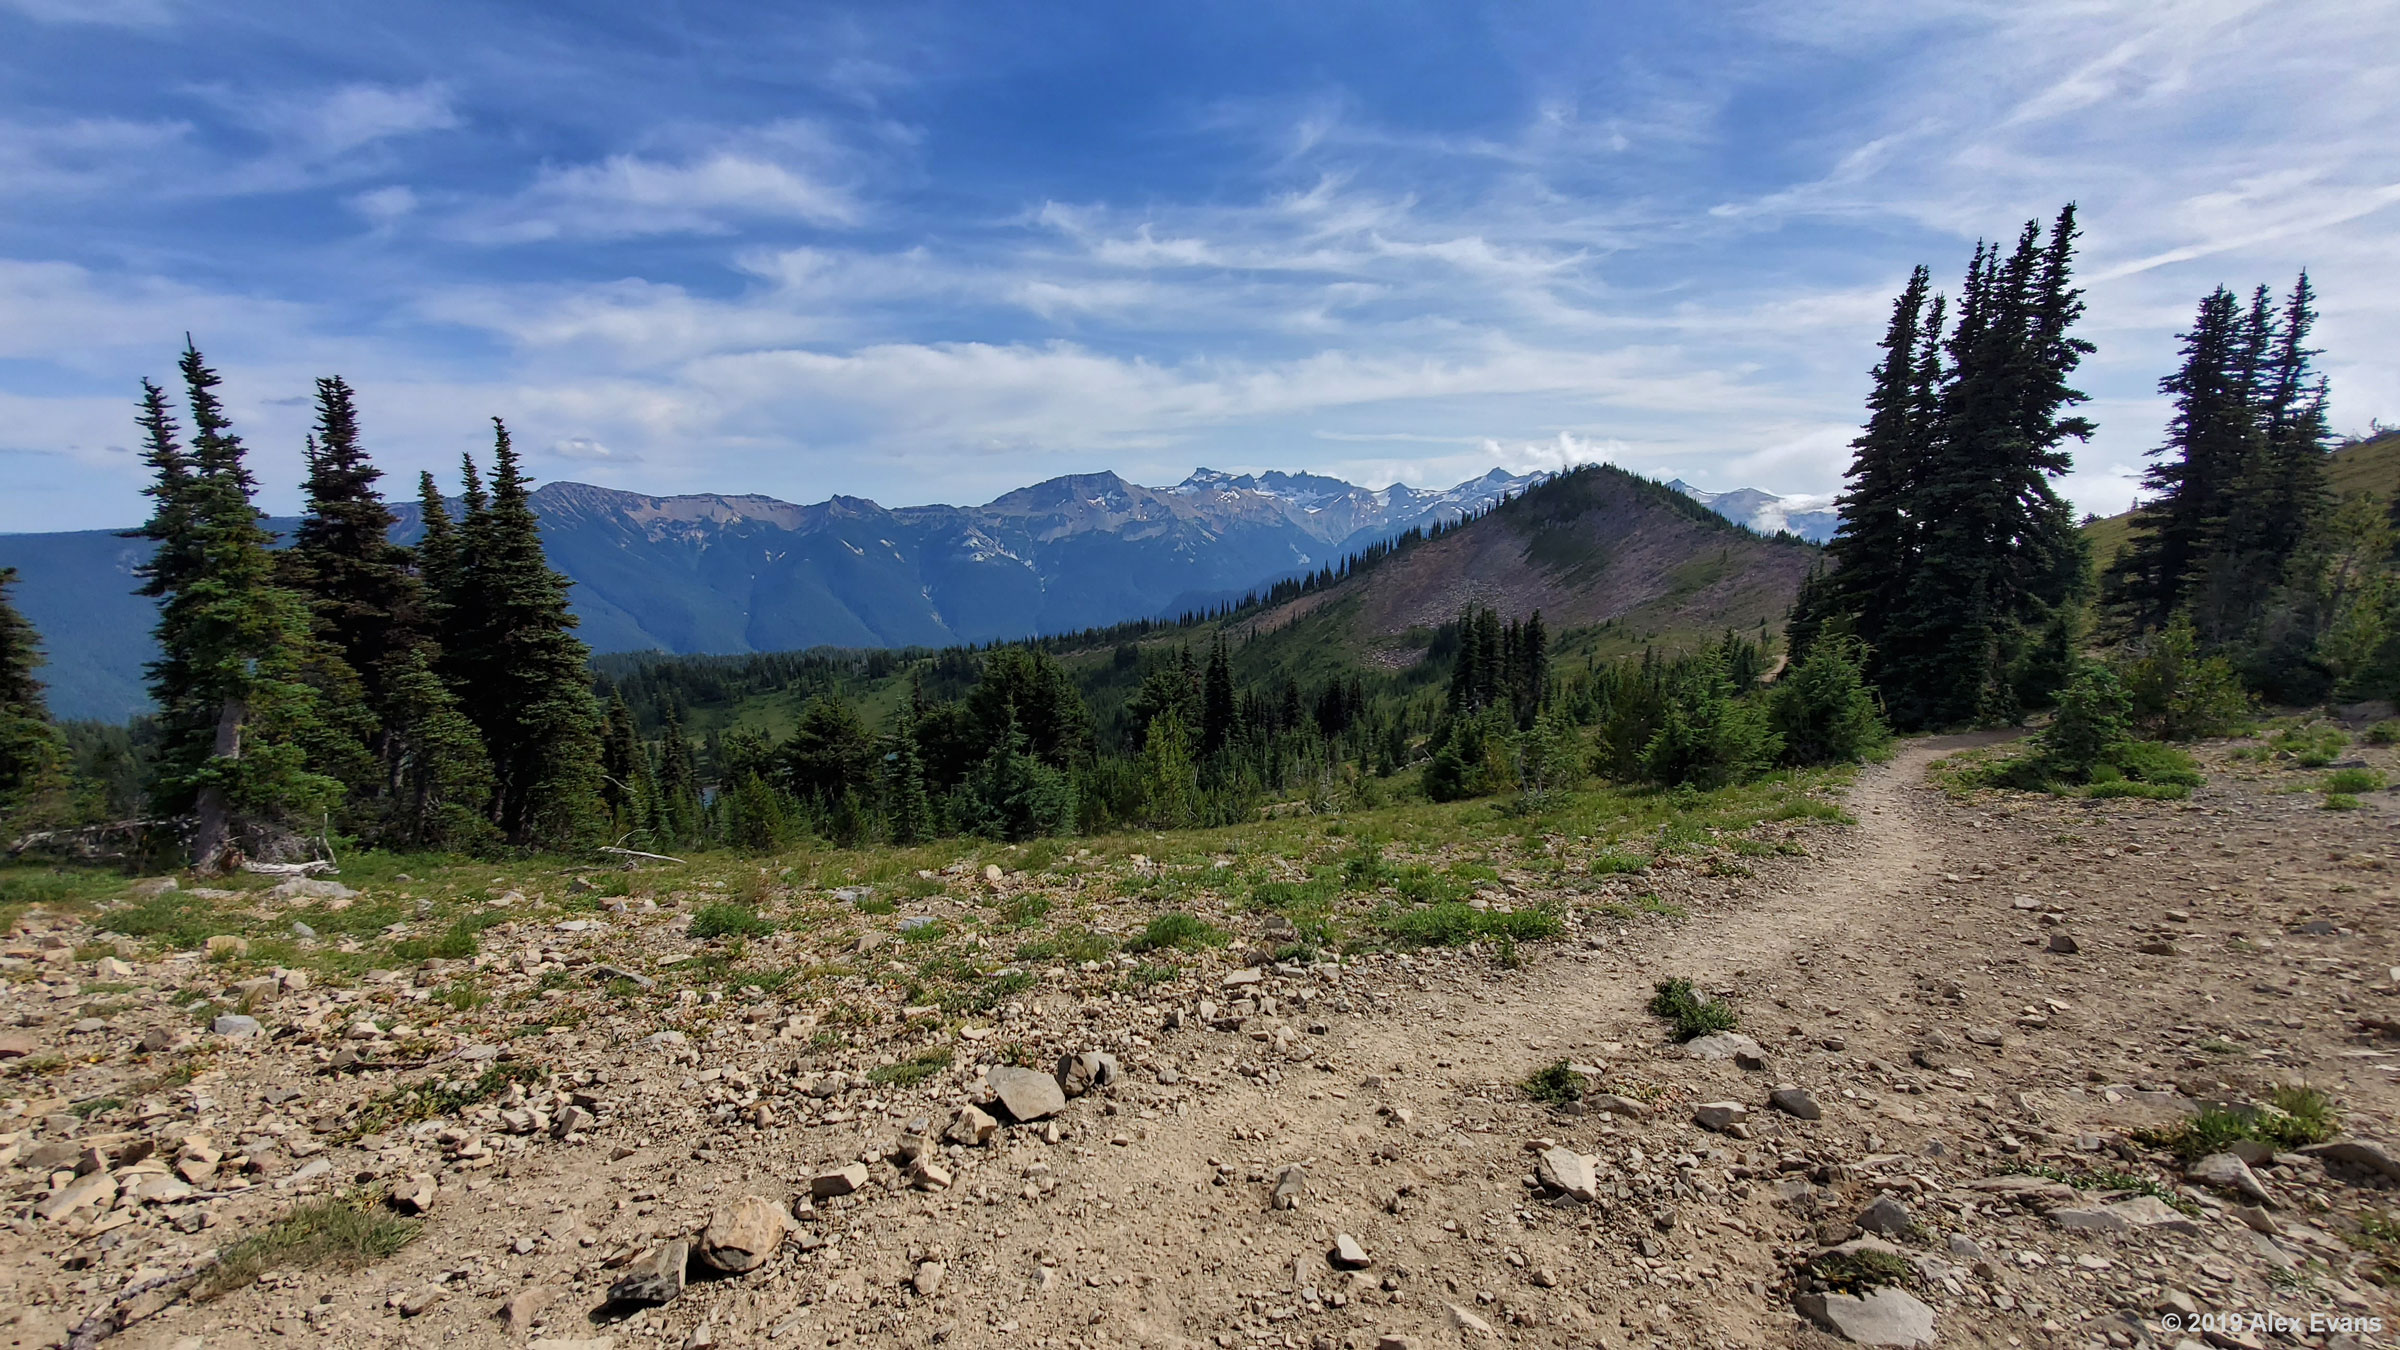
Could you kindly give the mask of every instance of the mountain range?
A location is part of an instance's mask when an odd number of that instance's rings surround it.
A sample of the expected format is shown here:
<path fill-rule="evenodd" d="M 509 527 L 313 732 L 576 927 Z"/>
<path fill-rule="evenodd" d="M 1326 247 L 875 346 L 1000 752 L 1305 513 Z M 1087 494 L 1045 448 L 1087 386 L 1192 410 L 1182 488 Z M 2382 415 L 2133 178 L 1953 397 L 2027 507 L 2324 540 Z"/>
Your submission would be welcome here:
<path fill-rule="evenodd" d="M 1202 468 L 1171 488 L 1140 487 L 1110 472 L 1053 478 L 973 507 L 935 505 L 889 508 L 852 496 L 802 506 L 759 495 L 648 496 L 571 482 L 548 483 L 531 494 L 551 563 L 570 578 L 582 636 L 596 651 L 745 652 L 833 645 L 855 647 L 935 646 L 1055 633 L 1206 606 L 1329 563 L 1382 538 L 1483 510 L 1538 480 L 1497 470 L 1447 489 L 1368 488 L 1308 473 L 1230 474 Z M 141 668 L 153 655 L 154 602 L 133 593 L 151 545 L 112 531 L 0 535 L 0 565 L 20 569 L 15 601 L 42 635 L 49 662 L 42 672 L 56 715 L 120 720 L 146 707 Z M 414 503 L 395 503 L 395 539 L 411 543 L 422 529 Z M 270 518 L 269 528 L 288 536 L 296 521 Z"/>

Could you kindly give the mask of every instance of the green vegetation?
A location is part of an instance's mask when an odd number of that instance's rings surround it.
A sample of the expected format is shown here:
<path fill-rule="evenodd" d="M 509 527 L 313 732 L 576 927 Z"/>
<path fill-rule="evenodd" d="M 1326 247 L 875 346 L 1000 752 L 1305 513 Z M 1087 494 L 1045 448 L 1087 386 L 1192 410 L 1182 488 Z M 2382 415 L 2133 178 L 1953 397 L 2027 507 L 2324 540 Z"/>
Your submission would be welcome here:
<path fill-rule="evenodd" d="M 1167 949 L 1194 950 L 1225 945 L 1230 939 L 1230 934 L 1188 913 L 1170 912 L 1154 917 L 1138 935 L 1125 944 L 1126 951 L 1138 954 Z"/>
<path fill-rule="evenodd" d="M 455 1112 L 498 1096 L 512 1083 L 537 1088 L 548 1080 L 548 1071 L 530 1062 L 506 1060 L 492 1064 L 474 1079 L 435 1079 L 389 1089 L 360 1103 L 337 1137 L 346 1142 Z"/>
<path fill-rule="evenodd" d="M 1671 1023 L 1674 1037 L 1679 1042 L 1689 1041 L 1702 1036 L 1730 1030 L 1738 1023 L 1737 1013 L 1729 1003 L 1704 997 L 1688 978 L 1675 977 L 1658 983 L 1648 1007 L 1649 1013 Z"/>
<path fill-rule="evenodd" d="M 1535 1100 L 1554 1105 L 1569 1105 L 1582 1100 L 1587 1090 L 1585 1076 L 1570 1066 L 1563 1058 L 1537 1070 L 1521 1084 L 1526 1093 Z"/>
<path fill-rule="evenodd" d="M 1824 1252 L 1811 1259 L 1808 1265 L 1809 1274 L 1828 1288 L 1854 1294 L 1882 1285 L 1905 1284 L 1909 1278 L 1910 1268 L 1905 1258 L 1892 1252 L 1868 1248 L 1844 1252 Z"/>
<path fill-rule="evenodd" d="M 2184 1122 L 2137 1136 L 2146 1145 L 2168 1150 L 2187 1162 L 2215 1153 L 2240 1140 L 2254 1140 L 2287 1150 L 2327 1141 L 2340 1132 L 2340 1114 L 2327 1095 L 2307 1086 L 2279 1086 L 2271 1091 L 2268 1102 L 2253 1108 L 2206 1107 Z"/>
<path fill-rule="evenodd" d="M 279 1271 L 329 1268 L 350 1273 L 397 1253 L 422 1232 L 422 1222 L 393 1215 L 361 1193 L 302 1203 L 258 1232 L 227 1245 L 202 1276 L 193 1294 L 198 1301 L 209 1301 L 256 1283 L 261 1276 Z"/>
<path fill-rule="evenodd" d="M 880 1086 L 909 1087 L 920 1085 L 950 1067 L 954 1055 L 949 1048 L 943 1047 L 921 1053 L 910 1058 L 870 1069 L 866 1076 L 869 1082 Z"/>
<path fill-rule="evenodd" d="M 1563 919 L 1553 910 L 1545 908 L 1510 911 L 1479 910 L 1463 902 L 1447 901 L 1411 908 L 1388 906 L 1377 911 L 1371 922 L 1375 930 L 1394 945 L 1405 947 L 1460 946 L 1486 937 L 1511 941 L 1549 939 L 1564 931 Z"/>
<path fill-rule="evenodd" d="M 726 937 L 748 937 L 763 936 L 773 931 L 775 925 L 746 905 L 728 902 L 716 902 L 701 907 L 694 912 L 687 928 L 687 936 L 695 940 L 703 941 Z"/>

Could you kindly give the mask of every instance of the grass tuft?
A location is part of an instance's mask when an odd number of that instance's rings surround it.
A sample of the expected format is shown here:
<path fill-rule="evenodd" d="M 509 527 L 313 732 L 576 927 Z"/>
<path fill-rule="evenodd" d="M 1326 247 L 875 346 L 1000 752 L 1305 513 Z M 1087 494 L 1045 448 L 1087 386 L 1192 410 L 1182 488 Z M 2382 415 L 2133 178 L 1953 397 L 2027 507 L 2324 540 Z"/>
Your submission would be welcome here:
<path fill-rule="evenodd" d="M 362 1195 L 308 1202 L 298 1206 L 265 1228 L 226 1247 L 196 1287 L 195 1298 L 204 1302 L 255 1283 L 261 1276 L 274 1271 L 328 1267 L 351 1272 L 397 1253 L 422 1232 L 422 1222 L 397 1216 L 376 1207 Z"/>
<path fill-rule="evenodd" d="M 1651 1014 L 1671 1022 L 1677 1042 L 1686 1042 L 1702 1036 L 1732 1029 L 1737 1023 L 1737 1013 L 1729 1003 L 1703 997 L 1688 979 L 1677 977 L 1658 983 L 1647 1009 Z"/>
<path fill-rule="evenodd" d="M 694 940 L 708 940 L 730 936 L 744 937 L 763 936 L 773 931 L 774 924 L 746 906 L 728 901 L 704 905 L 695 911 L 687 926 L 687 936 Z"/>
<path fill-rule="evenodd" d="M 1570 1105 L 1583 1099 L 1587 1086 L 1584 1075 L 1570 1067 L 1566 1060 L 1562 1059 L 1533 1072 L 1521 1085 L 1532 1099 L 1554 1105 Z"/>
<path fill-rule="evenodd" d="M 1125 944 L 1126 951 L 1139 954 L 1166 949 L 1194 950 L 1225 945 L 1231 938 L 1227 932 L 1189 913 L 1169 912 L 1153 918 L 1141 932 Z"/>

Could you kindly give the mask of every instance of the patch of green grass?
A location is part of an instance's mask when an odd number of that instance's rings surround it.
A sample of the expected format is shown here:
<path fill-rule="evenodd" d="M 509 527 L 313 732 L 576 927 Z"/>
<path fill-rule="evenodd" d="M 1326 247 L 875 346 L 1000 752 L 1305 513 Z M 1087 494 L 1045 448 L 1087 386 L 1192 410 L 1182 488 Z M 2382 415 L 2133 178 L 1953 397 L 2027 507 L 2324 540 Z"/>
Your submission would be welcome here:
<path fill-rule="evenodd" d="M 1049 896 L 1038 894 L 1023 894 L 1009 899 L 1001 907 L 1001 914 L 1008 926 L 1021 929 L 1035 926 L 1051 912 L 1054 903 Z"/>
<path fill-rule="evenodd" d="M 2384 775 L 2375 769 L 2354 767 L 2335 770 L 2325 775 L 2318 783 L 2319 790 L 2327 794 L 2357 794 L 2381 790 L 2385 785 Z"/>
<path fill-rule="evenodd" d="M 483 1006 L 489 1001 L 489 995 L 472 983 L 464 981 L 455 981 L 443 988 L 438 996 L 440 1002 L 456 1012 L 467 1012 Z"/>
<path fill-rule="evenodd" d="M 2070 1170 L 2049 1164 L 2035 1164 L 2024 1169 L 2027 1173 L 2063 1183 L 2080 1190 L 2123 1192 L 2152 1196 L 2189 1217 L 2199 1218 L 2205 1212 L 2200 1205 L 2151 1177 L 2106 1166 Z"/>
<path fill-rule="evenodd" d="M 2360 798 L 2352 795 L 2339 793 L 2331 793 L 2326 795 L 2321 805 L 2322 810 L 2360 810 L 2364 804 Z"/>
<path fill-rule="evenodd" d="M 2191 796 L 2191 789 L 2188 785 L 2148 782 L 2120 779 L 2112 781 L 2091 783 L 2082 790 L 2082 795 L 2088 798 L 2107 799 L 2130 798 L 2153 800 L 2182 800 Z"/>
<path fill-rule="evenodd" d="M 385 1091 L 362 1102 L 336 1136 L 339 1141 L 346 1142 L 457 1111 L 501 1094 L 513 1082 L 536 1088 L 548 1081 L 548 1070 L 527 1061 L 505 1061 L 492 1064 L 473 1080 L 430 1080 Z"/>
<path fill-rule="evenodd" d="M 1151 963 L 1145 962 L 1134 968 L 1128 975 L 1129 982 L 1140 989 L 1171 981 L 1180 974 L 1180 968 L 1170 963 Z"/>
<path fill-rule="evenodd" d="M 2138 1132 L 2136 1138 L 2145 1145 L 2171 1151 L 2186 1163 L 2224 1150 L 2238 1140 L 2254 1140 L 2287 1150 L 2327 1141 L 2340 1132 L 2340 1115 L 2329 1097 L 2313 1087 L 2294 1085 L 2273 1088 L 2267 1103 L 2250 1112 L 2209 1105 L 2190 1118 L 2167 1128 Z"/>
<path fill-rule="evenodd" d="M 1194 950 L 1225 945 L 1231 938 L 1227 932 L 1188 913 L 1170 912 L 1153 918 L 1141 932 L 1125 944 L 1126 951 L 1139 954 L 1165 949 Z"/>
<path fill-rule="evenodd" d="M 2385 719 L 2374 724 L 2365 731 L 2363 739 L 2366 744 L 2382 746 L 2400 743 L 2400 719 Z"/>
<path fill-rule="evenodd" d="M 1038 978 L 1029 972 L 1012 971 L 982 979 L 944 994 L 939 1001 L 944 1010 L 956 1014 L 968 1014 L 989 1012 L 1038 984 Z"/>
<path fill-rule="evenodd" d="M 861 913 L 872 915 L 888 915 L 896 912 L 896 902 L 892 899 L 871 894 L 863 895 L 851 902 L 854 909 Z"/>
<path fill-rule="evenodd" d="M 2271 755 L 2277 758 L 2287 758 L 2302 768 L 2322 767 L 2340 756 L 2347 745 L 2347 738 L 2338 726 L 2322 723 L 2282 729 L 2269 738 L 2267 747 Z"/>
<path fill-rule="evenodd" d="M 101 1096 L 72 1104 L 67 1108 L 70 1113 L 87 1120 L 93 1116 L 117 1109 L 125 1105 L 123 1098 L 112 1096 Z"/>
<path fill-rule="evenodd" d="M 1049 938 L 1024 943 L 1017 949 L 1016 958 L 1025 961 L 1055 961 L 1071 965 L 1105 959 L 1113 949 L 1109 938 L 1085 928 L 1062 930 Z"/>
<path fill-rule="evenodd" d="M 198 1283 L 193 1297 L 204 1302 L 256 1283 L 261 1275 L 280 1270 L 310 1270 L 323 1267 L 352 1272 L 397 1253 L 422 1232 L 422 1222 L 398 1217 L 360 1195 L 302 1203 L 265 1228 L 226 1247 Z"/>
<path fill-rule="evenodd" d="M 925 944 L 938 942 L 949 934 L 948 926 L 939 920 L 903 927 L 898 934 L 904 943 Z"/>
<path fill-rule="evenodd" d="M 1550 939 L 1564 931 L 1564 920 L 1553 910 L 1545 908 L 1510 911 L 1480 910 L 1462 901 L 1452 900 L 1415 907 L 1386 906 L 1371 919 L 1374 929 L 1398 946 L 1461 946 L 1481 938 L 1505 938 L 1512 941 Z"/>
<path fill-rule="evenodd" d="M 1672 1023 L 1677 1042 L 1689 1041 L 1698 1037 L 1732 1029 L 1737 1024 L 1738 1015 L 1730 1004 L 1702 996 L 1689 979 L 1678 977 L 1657 983 L 1647 1011 Z"/>
<path fill-rule="evenodd" d="M 1587 1090 L 1585 1076 L 1572 1068 L 1566 1060 L 1560 1059 L 1534 1072 L 1519 1085 L 1535 1100 L 1554 1105 L 1567 1105 L 1581 1101 Z"/>
<path fill-rule="evenodd" d="M 392 954 L 402 961 L 420 961 L 428 959 L 469 959 L 479 952 L 479 933 L 484 930 L 506 920 L 505 912 L 488 910 L 457 917 L 437 937 L 406 939 L 392 944 Z"/>
<path fill-rule="evenodd" d="M 1648 871 L 1650 860 L 1646 854 L 1628 850 L 1608 849 L 1594 855 L 1590 865 L 1590 874 L 1597 876 L 1642 874 Z"/>
<path fill-rule="evenodd" d="M 931 1079 L 949 1067 L 953 1061 L 953 1052 L 947 1047 L 940 1047 L 894 1063 L 870 1069 L 866 1075 L 868 1081 L 879 1086 L 912 1087 Z"/>
<path fill-rule="evenodd" d="M 702 906 L 695 911 L 688 923 L 686 935 L 691 939 L 703 941 L 724 937 L 740 937 L 763 936 L 772 932 L 775 926 L 746 905 L 729 902 L 718 902 Z"/>

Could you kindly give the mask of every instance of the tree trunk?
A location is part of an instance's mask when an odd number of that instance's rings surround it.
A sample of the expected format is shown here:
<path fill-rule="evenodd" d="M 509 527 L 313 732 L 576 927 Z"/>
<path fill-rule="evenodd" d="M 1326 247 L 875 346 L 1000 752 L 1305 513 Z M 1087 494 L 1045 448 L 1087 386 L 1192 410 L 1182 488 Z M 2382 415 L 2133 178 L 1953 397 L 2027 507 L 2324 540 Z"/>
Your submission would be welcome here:
<path fill-rule="evenodd" d="M 232 834 L 231 806 L 223 782 L 213 780 L 199 791 L 196 806 L 198 821 L 193 842 L 194 869 L 202 875 L 213 875 L 239 865 Z M 242 734 L 246 715 L 246 700 L 230 695 L 222 703 L 212 751 L 212 761 L 222 774 L 240 759 Z"/>

